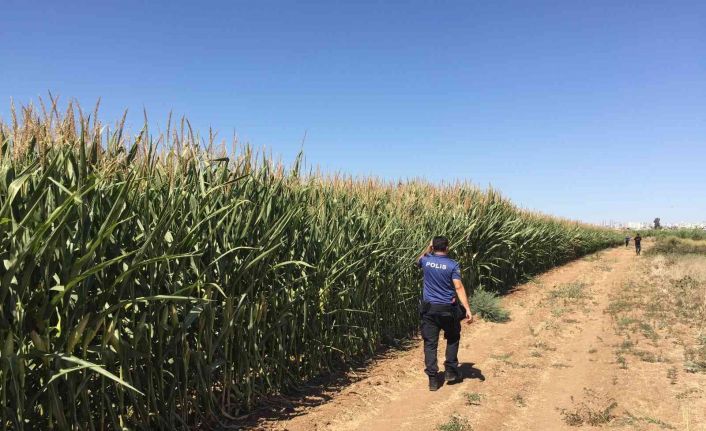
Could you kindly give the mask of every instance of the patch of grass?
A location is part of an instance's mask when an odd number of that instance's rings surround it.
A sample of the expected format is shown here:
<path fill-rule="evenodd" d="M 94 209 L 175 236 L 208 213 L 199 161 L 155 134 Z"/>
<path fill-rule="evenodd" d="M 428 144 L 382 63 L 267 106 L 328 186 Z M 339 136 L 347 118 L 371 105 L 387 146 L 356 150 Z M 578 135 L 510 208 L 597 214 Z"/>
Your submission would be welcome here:
<path fill-rule="evenodd" d="M 653 326 L 646 322 L 640 322 L 639 324 L 639 328 L 644 336 L 647 338 L 651 339 L 652 341 L 656 341 L 659 339 L 659 335 L 656 332 Z"/>
<path fill-rule="evenodd" d="M 616 363 L 626 370 L 628 354 L 644 362 L 653 363 L 669 363 L 669 356 L 665 356 L 661 350 L 671 348 L 663 344 L 662 340 L 671 339 L 674 344 L 683 346 L 684 355 L 683 368 L 688 373 L 706 373 L 706 335 L 693 333 L 698 328 L 702 328 L 706 317 L 706 256 L 678 254 L 666 255 L 654 255 L 642 261 L 636 274 L 617 291 L 606 311 L 614 317 L 616 333 L 628 338 L 621 344 L 615 345 Z M 679 367 L 671 367 L 666 373 L 670 383 L 676 384 Z M 637 344 L 643 344 L 652 347 L 638 349 Z"/>
<path fill-rule="evenodd" d="M 586 290 L 587 284 L 583 282 L 574 282 L 558 285 L 556 288 L 549 292 L 549 299 L 562 299 L 568 301 L 577 301 L 588 297 Z"/>
<path fill-rule="evenodd" d="M 631 351 L 635 347 L 635 343 L 631 340 L 629 339 L 625 339 L 620 345 L 619 347 L 621 352 L 627 352 Z"/>
<path fill-rule="evenodd" d="M 667 237 L 665 238 L 658 238 L 656 244 L 648 253 L 652 255 L 659 254 L 706 254 L 706 241 L 700 240 L 685 239 L 673 237 Z"/>
<path fill-rule="evenodd" d="M 535 330 L 535 328 L 528 326 L 529 333 L 534 337 L 537 337 L 539 334 L 540 330 Z"/>
<path fill-rule="evenodd" d="M 672 430 L 676 429 L 674 426 L 659 419 L 648 416 L 636 416 L 629 412 L 626 412 L 624 418 L 620 421 L 622 425 L 636 425 L 641 422 L 644 423 L 656 425 L 662 429 L 667 429 Z"/>
<path fill-rule="evenodd" d="M 560 306 L 554 306 L 556 307 L 552 307 L 551 311 L 550 311 L 552 316 L 556 318 L 560 317 L 568 311 L 569 311 L 566 307 Z"/>
<path fill-rule="evenodd" d="M 534 364 L 528 363 L 520 363 L 512 361 L 506 361 L 505 364 L 514 369 L 534 369 L 538 368 L 538 366 Z"/>
<path fill-rule="evenodd" d="M 479 406 L 483 397 L 483 395 L 479 393 L 475 392 L 466 392 L 465 391 L 464 396 L 466 403 L 466 405 Z"/>
<path fill-rule="evenodd" d="M 639 320 L 634 318 L 628 317 L 622 317 L 618 319 L 617 324 L 618 328 L 620 329 L 624 329 L 629 327 L 634 324 L 639 322 Z"/>
<path fill-rule="evenodd" d="M 453 415 L 451 419 L 447 422 L 443 424 L 437 426 L 437 431 L 472 431 L 472 428 L 468 420 L 458 415 Z"/>
<path fill-rule="evenodd" d="M 644 362 L 652 363 L 665 362 L 664 358 L 660 355 L 658 356 L 651 352 L 642 350 L 637 350 L 633 352 L 634 355 Z"/>
<path fill-rule="evenodd" d="M 634 303 L 630 301 L 623 299 L 618 299 L 611 302 L 606 309 L 609 314 L 614 315 L 625 312 L 630 310 L 634 307 Z"/>
<path fill-rule="evenodd" d="M 685 371 L 692 373 L 706 373 L 706 336 L 702 335 L 697 338 L 697 346 L 688 348 L 685 351 Z"/>
<path fill-rule="evenodd" d="M 491 358 L 501 362 L 509 367 L 514 369 L 533 368 L 537 368 L 536 364 L 528 364 L 515 362 L 509 360 L 513 353 L 505 353 L 507 354 L 495 355 L 490 355 Z"/>
<path fill-rule="evenodd" d="M 646 422 L 652 424 L 658 425 L 660 428 L 664 429 L 668 429 L 672 430 L 676 429 L 675 427 L 659 419 L 647 416 L 642 418 L 641 419 Z"/>
<path fill-rule="evenodd" d="M 667 376 L 670 381 L 671 384 L 673 385 L 677 383 L 677 368 L 673 366 L 674 367 L 670 367 L 667 371 Z"/>
<path fill-rule="evenodd" d="M 476 289 L 470 299 L 471 311 L 485 320 L 493 322 L 506 322 L 510 320 L 510 312 L 501 306 L 499 297 L 495 293 L 486 291 L 482 289 Z"/>
<path fill-rule="evenodd" d="M 589 355 L 590 354 L 593 354 L 597 352 L 598 351 L 597 348 L 592 348 L 588 350 Z"/>
<path fill-rule="evenodd" d="M 595 392 L 589 389 L 584 388 L 584 398 L 587 399 L 570 409 L 561 409 L 560 412 L 565 423 L 570 426 L 581 426 L 585 424 L 593 426 L 598 426 L 606 424 L 612 421 L 616 416 L 612 413 L 617 407 L 617 402 L 612 398 L 607 398 L 600 396 Z"/>
<path fill-rule="evenodd" d="M 565 423 L 570 426 L 574 426 L 579 427 L 584 424 L 584 420 L 582 415 L 577 411 L 571 411 L 564 409 L 560 411 L 562 416 Z"/>
<path fill-rule="evenodd" d="M 503 353 L 505 354 L 494 355 L 490 355 L 491 358 L 496 360 L 506 362 L 512 355 L 512 353 Z"/>
<path fill-rule="evenodd" d="M 532 347 L 546 351 L 556 351 L 556 348 L 551 346 L 547 343 L 543 341 L 538 341 L 533 344 Z"/>
<path fill-rule="evenodd" d="M 651 229 L 643 233 L 645 237 L 654 237 L 656 238 L 673 237 L 685 239 L 700 240 L 706 240 L 706 230 L 699 228 L 681 228 L 677 229 L 658 229 L 660 230 Z"/>
<path fill-rule="evenodd" d="M 538 278 L 537 276 L 532 276 L 528 278 L 526 282 L 529 283 L 537 285 L 541 285 L 542 283 Z"/>
<path fill-rule="evenodd" d="M 616 358 L 616 363 L 618 363 L 619 364 L 621 369 L 628 369 L 627 361 L 623 355 L 618 354 Z"/>
<path fill-rule="evenodd" d="M 562 363 L 554 363 L 550 366 L 557 369 L 569 368 L 572 366 Z"/>
<path fill-rule="evenodd" d="M 701 392 L 699 389 L 695 388 L 691 388 L 679 393 L 675 396 L 675 398 L 681 400 L 689 398 L 689 396 Z"/>
<path fill-rule="evenodd" d="M 602 270 L 600 271 L 608 272 L 612 271 L 613 267 L 611 265 L 607 264 L 602 264 L 597 266 L 597 269 Z"/>
<path fill-rule="evenodd" d="M 543 356 L 543 355 L 540 351 L 534 350 L 532 352 L 531 350 L 530 356 L 533 357 L 538 358 Z"/>
<path fill-rule="evenodd" d="M 701 361 L 697 362 L 687 360 L 684 366 L 686 371 L 690 373 L 706 373 L 706 362 Z"/>
<path fill-rule="evenodd" d="M 524 398 L 521 394 L 518 393 L 513 396 L 512 399 L 515 404 L 520 407 L 526 407 L 526 402 Z"/>

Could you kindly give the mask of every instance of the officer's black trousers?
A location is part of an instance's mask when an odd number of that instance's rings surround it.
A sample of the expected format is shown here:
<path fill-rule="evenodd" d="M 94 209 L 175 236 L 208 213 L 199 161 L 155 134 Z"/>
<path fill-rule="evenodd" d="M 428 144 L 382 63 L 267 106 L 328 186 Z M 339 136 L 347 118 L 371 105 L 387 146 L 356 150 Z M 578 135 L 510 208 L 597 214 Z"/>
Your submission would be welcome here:
<path fill-rule="evenodd" d="M 425 364 L 425 372 L 430 376 L 435 376 L 439 372 L 437 361 L 437 351 L 440 331 L 444 330 L 444 337 L 447 341 L 444 364 L 447 369 L 450 368 L 457 369 L 459 364 L 457 355 L 459 347 L 460 339 L 461 324 L 459 319 L 451 313 L 443 312 L 428 311 L 421 316 L 421 332 L 424 342 Z"/>

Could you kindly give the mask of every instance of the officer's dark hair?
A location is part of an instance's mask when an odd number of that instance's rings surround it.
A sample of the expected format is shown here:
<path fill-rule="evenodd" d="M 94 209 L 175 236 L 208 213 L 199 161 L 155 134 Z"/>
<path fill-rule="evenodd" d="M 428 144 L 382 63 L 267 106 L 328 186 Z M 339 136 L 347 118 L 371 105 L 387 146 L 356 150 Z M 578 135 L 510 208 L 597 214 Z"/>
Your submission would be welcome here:
<path fill-rule="evenodd" d="M 434 251 L 445 251 L 447 250 L 449 245 L 449 241 L 447 237 L 443 236 L 435 236 L 432 241 L 432 247 Z"/>

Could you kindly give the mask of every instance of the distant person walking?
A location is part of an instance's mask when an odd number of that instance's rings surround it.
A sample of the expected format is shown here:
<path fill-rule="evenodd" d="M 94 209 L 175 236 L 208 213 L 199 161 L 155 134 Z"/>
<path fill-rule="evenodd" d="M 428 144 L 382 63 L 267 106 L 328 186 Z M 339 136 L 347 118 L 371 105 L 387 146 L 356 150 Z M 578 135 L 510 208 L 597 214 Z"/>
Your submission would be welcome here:
<path fill-rule="evenodd" d="M 630 236 L 626 236 L 625 239 L 625 247 L 627 248 L 629 246 Z"/>
<path fill-rule="evenodd" d="M 639 233 L 634 237 L 635 248 L 636 250 L 636 255 L 640 255 L 641 253 L 641 239 L 642 239 Z"/>
<path fill-rule="evenodd" d="M 435 236 L 423 254 L 418 257 L 416 264 L 423 270 L 423 296 L 419 305 L 419 310 L 421 322 L 421 333 L 424 341 L 425 371 L 429 379 L 429 390 L 434 391 L 438 390 L 441 385 L 438 376 L 437 351 L 440 331 L 443 330 L 447 343 L 445 353 L 445 380 L 449 382 L 460 380 L 462 376 L 459 369 L 458 355 L 462 319 L 469 324 L 473 322 L 473 317 L 471 313 L 465 289 L 462 282 L 459 264 L 447 255 L 449 242 L 445 236 Z"/>

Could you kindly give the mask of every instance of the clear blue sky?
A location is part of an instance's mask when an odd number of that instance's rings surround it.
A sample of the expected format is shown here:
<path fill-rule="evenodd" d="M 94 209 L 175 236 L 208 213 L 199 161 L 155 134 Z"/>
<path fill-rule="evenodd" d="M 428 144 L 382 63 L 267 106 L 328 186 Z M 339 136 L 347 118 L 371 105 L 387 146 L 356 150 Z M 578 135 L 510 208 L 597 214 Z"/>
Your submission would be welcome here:
<path fill-rule="evenodd" d="M 305 132 L 307 161 L 328 170 L 390 178 L 425 177 L 432 181 L 468 179 L 483 187 L 491 184 L 523 207 L 587 221 L 628 220 L 698 221 L 706 219 L 706 2 L 526 1 L 431 2 L 305 1 L 210 2 L 202 1 L 5 1 L 0 16 L 0 115 L 6 119 L 11 97 L 22 104 L 50 91 L 90 106 L 102 96 L 102 118 L 114 120 L 128 107 L 133 128 L 139 128 L 143 106 L 155 122 L 164 125 L 168 111 L 187 115 L 201 132 L 212 126 L 225 138 L 235 133 L 244 141 L 268 148 L 288 161 L 299 149 Z"/>

